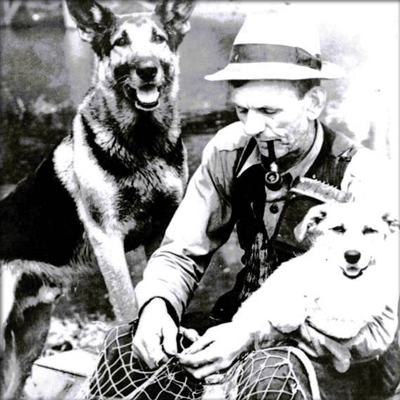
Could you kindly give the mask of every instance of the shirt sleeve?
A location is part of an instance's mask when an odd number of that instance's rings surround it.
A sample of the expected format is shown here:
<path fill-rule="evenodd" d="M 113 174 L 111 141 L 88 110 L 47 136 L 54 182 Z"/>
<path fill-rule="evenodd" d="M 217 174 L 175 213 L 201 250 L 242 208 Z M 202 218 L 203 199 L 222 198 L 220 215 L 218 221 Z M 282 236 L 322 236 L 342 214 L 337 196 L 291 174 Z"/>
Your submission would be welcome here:
<path fill-rule="evenodd" d="M 230 185 L 232 170 L 228 160 L 224 159 L 224 155 L 211 140 L 204 150 L 201 164 L 190 181 L 184 198 L 169 225 L 160 248 L 152 255 L 144 272 L 143 279 L 136 287 L 139 310 L 154 297 L 160 297 L 166 300 L 174 309 L 179 320 L 182 315 L 209 263 L 214 252 L 228 240 L 234 225 L 232 206 L 230 200 Z"/>

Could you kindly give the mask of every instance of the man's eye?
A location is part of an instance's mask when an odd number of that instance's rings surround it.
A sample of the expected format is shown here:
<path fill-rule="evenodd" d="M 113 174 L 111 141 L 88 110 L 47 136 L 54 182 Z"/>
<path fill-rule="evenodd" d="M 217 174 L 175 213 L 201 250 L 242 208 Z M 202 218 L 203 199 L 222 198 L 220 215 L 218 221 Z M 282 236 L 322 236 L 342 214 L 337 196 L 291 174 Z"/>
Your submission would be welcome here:
<path fill-rule="evenodd" d="M 154 36 L 153 41 L 156 43 L 160 44 L 165 42 L 166 40 L 166 38 L 162 36 L 157 34 L 157 35 Z"/>
<path fill-rule="evenodd" d="M 118 46 L 120 47 L 124 46 L 128 44 L 128 40 L 126 38 L 122 37 L 118 39 L 114 42 L 114 46 Z"/>
<path fill-rule="evenodd" d="M 336 226 L 330 229 L 333 231 L 339 233 L 345 233 L 346 231 L 345 227 L 342 225 L 338 225 L 340 226 Z"/>
<path fill-rule="evenodd" d="M 243 114 L 247 114 L 248 111 L 249 110 L 243 107 L 237 106 L 236 105 L 236 109 L 238 113 Z"/>
<path fill-rule="evenodd" d="M 266 108 L 262 108 L 259 110 L 265 114 L 270 115 L 276 114 L 279 111 L 276 109 Z"/>
<path fill-rule="evenodd" d="M 364 235 L 369 234 L 378 233 L 378 231 L 370 227 L 365 227 L 362 232 Z"/>

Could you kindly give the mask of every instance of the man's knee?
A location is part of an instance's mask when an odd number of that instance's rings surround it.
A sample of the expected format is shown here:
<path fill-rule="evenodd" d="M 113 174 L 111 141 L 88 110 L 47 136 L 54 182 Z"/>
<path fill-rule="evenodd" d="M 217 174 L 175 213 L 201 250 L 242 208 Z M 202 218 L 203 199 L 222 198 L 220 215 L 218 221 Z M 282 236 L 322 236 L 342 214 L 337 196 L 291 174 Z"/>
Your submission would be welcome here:
<path fill-rule="evenodd" d="M 289 399 L 298 400 L 308 400 L 313 398 L 309 378 L 310 371 L 308 367 L 304 365 L 304 358 L 299 358 L 297 350 L 293 351 L 290 347 L 277 348 L 257 350 L 249 354 L 243 361 L 241 365 L 237 383 L 238 389 L 238 400 L 245 399 L 254 400 L 260 398 L 267 400 L 274 400 L 278 397 L 283 400 Z"/>
<path fill-rule="evenodd" d="M 107 334 L 101 351 L 101 355 L 95 370 L 90 380 L 89 390 L 92 397 L 98 396 L 111 397 L 128 395 L 137 385 L 137 382 L 147 379 L 144 373 L 141 373 L 141 366 L 138 360 L 132 360 L 132 343 L 136 327 L 136 323 L 130 323 L 117 326 L 111 329 Z"/>

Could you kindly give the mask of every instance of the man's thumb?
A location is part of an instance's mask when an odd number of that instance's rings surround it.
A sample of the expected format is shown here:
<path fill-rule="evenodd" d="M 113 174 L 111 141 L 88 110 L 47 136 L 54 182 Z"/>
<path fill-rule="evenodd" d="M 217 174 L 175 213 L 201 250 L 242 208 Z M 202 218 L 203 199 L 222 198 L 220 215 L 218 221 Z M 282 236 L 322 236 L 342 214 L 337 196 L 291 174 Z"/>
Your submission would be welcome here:
<path fill-rule="evenodd" d="M 333 363 L 335 368 L 338 372 L 342 373 L 346 372 L 349 368 L 351 363 L 351 354 L 349 350 L 344 346 L 334 341 L 329 338 L 325 337 L 324 346 L 330 351 L 333 356 Z"/>
<path fill-rule="evenodd" d="M 175 325 L 171 328 L 165 328 L 163 334 L 163 344 L 162 342 L 164 352 L 169 355 L 174 357 L 177 353 L 177 329 Z"/>

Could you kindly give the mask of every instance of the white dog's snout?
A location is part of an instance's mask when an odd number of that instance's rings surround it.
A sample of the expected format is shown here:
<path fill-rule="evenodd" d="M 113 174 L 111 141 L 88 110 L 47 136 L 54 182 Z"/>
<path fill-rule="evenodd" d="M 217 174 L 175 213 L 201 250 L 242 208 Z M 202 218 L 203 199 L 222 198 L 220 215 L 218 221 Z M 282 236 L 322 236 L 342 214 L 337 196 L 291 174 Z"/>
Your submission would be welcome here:
<path fill-rule="evenodd" d="M 345 260 L 350 264 L 357 264 L 361 257 L 361 253 L 359 251 L 355 250 L 347 250 L 344 254 Z"/>

